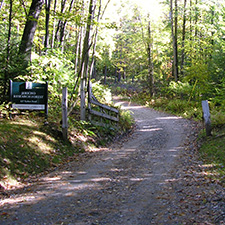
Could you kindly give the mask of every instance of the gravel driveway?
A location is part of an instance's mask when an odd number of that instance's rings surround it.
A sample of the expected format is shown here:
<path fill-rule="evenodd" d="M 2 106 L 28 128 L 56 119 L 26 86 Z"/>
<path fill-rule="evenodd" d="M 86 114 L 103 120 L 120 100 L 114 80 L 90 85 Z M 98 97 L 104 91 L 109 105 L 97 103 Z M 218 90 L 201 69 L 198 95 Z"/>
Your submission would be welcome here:
<path fill-rule="evenodd" d="M 136 129 L 132 134 L 113 144 L 109 148 L 93 153 L 88 157 L 83 156 L 80 161 L 73 161 L 44 177 L 39 178 L 35 182 L 15 193 L 1 202 L 0 213 L 0 224 L 61 224 L 92 225 L 96 224 L 113 225 L 121 224 L 126 225 L 171 224 L 224 224 L 225 219 L 224 192 L 220 185 L 206 177 L 202 163 L 198 161 L 195 153 L 196 137 L 198 127 L 197 123 L 141 106 L 117 101 L 125 109 L 132 111 L 137 125 Z"/>

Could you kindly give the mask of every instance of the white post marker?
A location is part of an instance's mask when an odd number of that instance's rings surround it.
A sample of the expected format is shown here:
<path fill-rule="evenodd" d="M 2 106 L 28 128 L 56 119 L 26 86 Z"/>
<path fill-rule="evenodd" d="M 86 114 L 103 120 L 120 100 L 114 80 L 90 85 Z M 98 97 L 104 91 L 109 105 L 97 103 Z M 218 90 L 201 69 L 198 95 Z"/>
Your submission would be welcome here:
<path fill-rule="evenodd" d="M 68 93 L 67 91 L 67 87 L 64 87 L 62 91 L 62 130 L 63 138 L 66 142 L 68 138 L 68 123 L 67 114 L 68 108 L 67 97 Z"/>
<path fill-rule="evenodd" d="M 206 130 L 206 134 L 207 136 L 211 136 L 211 123 L 210 116 L 209 105 L 207 100 L 205 100 L 203 101 L 202 102 L 203 116 Z"/>

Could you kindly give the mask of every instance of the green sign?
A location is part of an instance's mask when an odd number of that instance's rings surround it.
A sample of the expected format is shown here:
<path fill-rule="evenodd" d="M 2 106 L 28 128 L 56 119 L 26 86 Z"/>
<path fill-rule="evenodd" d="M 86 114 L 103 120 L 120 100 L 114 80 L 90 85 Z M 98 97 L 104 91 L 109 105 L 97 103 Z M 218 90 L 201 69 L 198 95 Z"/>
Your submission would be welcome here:
<path fill-rule="evenodd" d="M 46 112 L 47 115 L 48 109 L 48 103 L 47 105 L 48 99 L 48 85 L 46 82 L 45 84 L 28 82 L 12 82 L 10 79 L 10 100 L 12 103 L 12 108 L 22 109 L 33 110 L 41 110 Z"/>

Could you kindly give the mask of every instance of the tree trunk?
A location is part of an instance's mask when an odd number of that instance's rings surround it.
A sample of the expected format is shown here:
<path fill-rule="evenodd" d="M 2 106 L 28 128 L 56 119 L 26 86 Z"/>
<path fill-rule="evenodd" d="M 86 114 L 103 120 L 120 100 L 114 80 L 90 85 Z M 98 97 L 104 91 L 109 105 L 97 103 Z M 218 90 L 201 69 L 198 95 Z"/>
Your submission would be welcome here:
<path fill-rule="evenodd" d="M 63 46 L 65 32 L 65 28 L 67 23 L 67 20 L 65 20 L 65 21 L 61 23 L 60 32 L 59 42 L 59 46 Z M 68 12 L 71 12 L 71 10 L 73 6 L 74 0 L 71 0 L 70 5 Z"/>
<path fill-rule="evenodd" d="M 173 0 L 170 0 L 170 4 L 171 18 L 171 31 L 173 43 L 173 73 L 176 83 L 178 80 L 178 61 L 177 44 L 177 28 L 178 18 L 177 14 L 178 14 L 177 4 L 177 0 L 175 0 L 175 19 L 173 19 Z"/>
<path fill-rule="evenodd" d="M 211 6 L 211 25 L 214 26 L 214 22 L 215 12 L 215 6 Z M 213 39 L 215 32 L 213 31 L 211 31 L 211 39 L 212 37 L 211 41 L 212 47 L 214 44 L 214 39 Z"/>
<path fill-rule="evenodd" d="M 53 13 L 54 17 L 53 26 L 52 39 L 52 43 L 51 44 L 52 50 L 54 48 L 55 40 L 55 36 L 56 30 L 55 32 L 56 26 L 56 17 L 55 19 L 56 12 L 57 0 L 55 0 L 54 5 L 54 9 Z"/>
<path fill-rule="evenodd" d="M 191 42 L 192 40 L 192 31 L 193 33 L 192 26 L 192 0 L 190 0 L 190 16 L 189 14 L 190 22 L 189 20 L 190 26 L 190 38 L 189 38 Z"/>
<path fill-rule="evenodd" d="M 47 52 L 47 49 L 49 45 L 49 24 L 50 14 L 50 10 L 51 0 L 45 0 L 45 9 L 46 13 L 45 28 L 45 33 L 46 31 L 45 36 L 45 40 L 44 44 L 45 52 Z"/>
<path fill-rule="evenodd" d="M 197 38 L 198 32 L 197 24 L 198 20 L 198 15 L 199 17 L 198 13 L 198 9 L 197 4 L 198 4 L 198 0 L 196 0 L 195 5 L 195 40 Z"/>
<path fill-rule="evenodd" d="M 9 73 L 10 56 L 10 46 L 11 36 L 12 20 L 12 12 L 13 0 L 10 0 L 9 18 L 8 34 L 7 43 L 6 58 L 6 62 L 4 74 L 4 86 L 3 95 L 6 96 L 7 94 L 8 87 Z"/>
<path fill-rule="evenodd" d="M 58 46 L 59 42 L 59 37 L 58 33 L 59 33 L 61 28 L 63 25 L 63 21 L 60 19 L 59 19 L 55 34 L 55 38 L 54 39 L 56 43 L 57 41 L 56 46 Z M 63 14 L 65 9 L 66 1 L 67 0 L 61 0 L 61 14 Z"/>
<path fill-rule="evenodd" d="M 149 77 L 149 81 L 150 95 L 153 96 L 154 94 L 154 87 L 153 89 L 154 81 L 153 75 L 154 73 L 154 68 L 152 58 L 152 41 L 151 28 L 151 24 L 150 19 L 149 17 L 148 28 L 148 41 L 147 46 L 148 62 L 148 67 Z"/>
<path fill-rule="evenodd" d="M 183 14 L 184 12 L 183 18 L 183 22 L 182 37 L 182 45 L 181 60 L 181 74 L 183 77 L 184 72 L 183 69 L 184 65 L 185 53 L 185 48 L 184 50 L 185 45 L 186 31 L 186 6 L 187 0 L 184 0 L 184 9 Z"/>
<path fill-rule="evenodd" d="M 82 63 L 81 68 L 82 68 L 81 72 L 81 76 L 80 93 L 81 99 L 80 108 L 81 106 L 80 113 L 80 119 L 85 121 L 86 117 L 85 115 L 86 111 L 85 97 L 86 93 L 85 89 L 87 82 L 87 78 L 89 55 L 89 47 L 90 49 L 89 43 L 91 27 L 91 25 L 93 14 L 93 0 L 90 0 L 89 7 L 89 11 L 87 21 L 86 32 L 83 45 L 82 58 Z"/>
<path fill-rule="evenodd" d="M 92 54 L 91 64 L 90 69 L 89 76 L 88 80 L 89 78 L 90 80 L 93 73 L 95 60 L 95 56 L 96 46 L 98 34 L 98 26 L 96 26 L 96 28 L 94 36 L 92 41 L 93 45 L 93 49 Z M 99 0 L 99 6 L 97 18 L 97 23 L 99 23 L 101 10 L 101 0 Z"/>
<path fill-rule="evenodd" d="M 104 69 L 104 83 L 106 86 L 107 73 L 107 66 L 105 64 Z"/>
<path fill-rule="evenodd" d="M 117 67 L 115 67 L 115 76 L 114 83 L 117 83 L 117 75 L 118 77 L 117 72 Z"/>
<path fill-rule="evenodd" d="M 75 55 L 75 74 L 78 74 L 78 71 L 81 66 L 81 52 L 83 37 L 83 31 L 82 26 L 80 29 L 79 27 L 79 31 L 77 28 L 76 35 L 76 40 Z"/>
<path fill-rule="evenodd" d="M 120 68 L 117 74 L 118 74 L 118 83 L 122 82 L 121 81 L 121 73 Z"/>
<path fill-rule="evenodd" d="M 26 69 L 28 65 L 28 64 L 31 60 L 31 53 L 33 42 L 34 36 L 36 29 L 38 20 L 42 7 L 44 4 L 44 0 L 33 0 L 30 8 L 29 13 L 24 30 L 22 38 L 19 49 L 19 56 L 22 60 L 21 64 L 22 62 L 23 69 Z"/>

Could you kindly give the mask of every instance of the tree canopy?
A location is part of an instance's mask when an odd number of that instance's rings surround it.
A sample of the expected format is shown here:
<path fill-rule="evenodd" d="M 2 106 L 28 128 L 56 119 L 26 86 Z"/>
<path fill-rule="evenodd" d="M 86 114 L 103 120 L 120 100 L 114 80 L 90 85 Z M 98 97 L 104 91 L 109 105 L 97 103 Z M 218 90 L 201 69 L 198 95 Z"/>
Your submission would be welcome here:
<path fill-rule="evenodd" d="M 2 43 L 0 49 L 0 94 L 2 102 L 7 100 L 9 80 L 49 81 L 50 89 L 53 96 L 58 96 L 63 86 L 67 86 L 70 94 L 70 106 L 72 107 L 77 100 L 79 94 L 85 98 L 88 80 L 93 79 L 106 84 L 125 82 L 133 84 L 137 84 L 151 96 L 164 96 L 171 97 L 175 95 L 181 98 L 185 97 L 196 100 L 211 99 L 217 104 L 224 105 L 225 85 L 225 21 L 225 0 L 157 0 L 149 1 L 121 0 L 26 0 L 22 1 L 2 0 L 0 4 L 1 27 L 0 32 Z"/>

